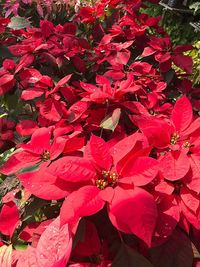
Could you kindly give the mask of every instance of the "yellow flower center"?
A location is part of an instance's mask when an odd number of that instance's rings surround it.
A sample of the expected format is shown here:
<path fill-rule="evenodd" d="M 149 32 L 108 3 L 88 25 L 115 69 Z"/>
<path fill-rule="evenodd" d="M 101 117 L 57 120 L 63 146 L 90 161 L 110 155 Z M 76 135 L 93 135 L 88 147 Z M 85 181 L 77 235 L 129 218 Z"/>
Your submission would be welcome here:
<path fill-rule="evenodd" d="M 117 183 L 118 179 L 118 174 L 114 172 L 106 171 L 105 170 L 101 172 L 100 175 L 96 181 L 96 185 L 99 189 L 103 190 L 104 189 L 108 186 L 111 186 L 112 187 Z"/>
<path fill-rule="evenodd" d="M 43 161 L 47 161 L 50 160 L 50 152 L 46 150 L 42 153 L 41 157 Z"/>
<path fill-rule="evenodd" d="M 184 148 L 189 148 L 191 145 L 189 141 L 186 141 L 183 145 Z"/>
<path fill-rule="evenodd" d="M 175 133 L 173 133 L 171 137 L 170 143 L 172 144 L 170 145 L 175 145 L 180 137 L 179 134 Z"/>

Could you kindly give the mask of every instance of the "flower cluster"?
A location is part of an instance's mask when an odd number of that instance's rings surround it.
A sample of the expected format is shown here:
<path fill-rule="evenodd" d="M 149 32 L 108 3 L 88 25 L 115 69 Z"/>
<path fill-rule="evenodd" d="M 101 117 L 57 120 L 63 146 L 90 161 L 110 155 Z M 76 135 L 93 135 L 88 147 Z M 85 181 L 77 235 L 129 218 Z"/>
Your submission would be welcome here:
<path fill-rule="evenodd" d="M 9 58 L 4 57 L 0 71 L 0 93 L 3 103 L 15 97 L 17 117 L 13 115 L 16 125 L 5 118 L 0 120 L 0 152 L 6 152 L 9 142 L 15 150 L 0 168 L 3 181 L 0 187 L 0 194 L 2 198 L 2 208 L 0 214 L 0 231 L 1 235 L 0 262 L 5 266 L 27 267 L 31 266 L 42 267 L 81 267 L 134 266 L 136 261 L 138 266 L 172 267 L 172 261 L 168 262 L 169 253 L 174 253 L 179 266 L 190 267 L 194 261 L 192 246 L 199 248 L 200 212 L 200 120 L 198 116 L 199 101 L 188 79 L 192 71 L 192 59 L 183 52 L 193 49 L 191 45 L 173 46 L 169 37 L 159 25 L 159 18 L 139 13 L 142 1 L 116 0 L 96 1 L 95 6 L 84 6 L 74 15 L 72 21 L 56 25 L 46 20 L 40 21 L 40 26 L 14 30 L 9 25 L 9 19 L 0 18 L 0 29 L 2 33 L 2 46 L 7 45 L 9 53 Z M 174 64 L 182 70 L 181 74 L 174 72 Z M 11 184 L 8 190 L 2 190 L 9 180 Z M 22 245 L 28 248 L 24 251 L 16 249 Z M 9 113 L 9 105 L 5 105 L 11 118 L 13 113 Z"/>

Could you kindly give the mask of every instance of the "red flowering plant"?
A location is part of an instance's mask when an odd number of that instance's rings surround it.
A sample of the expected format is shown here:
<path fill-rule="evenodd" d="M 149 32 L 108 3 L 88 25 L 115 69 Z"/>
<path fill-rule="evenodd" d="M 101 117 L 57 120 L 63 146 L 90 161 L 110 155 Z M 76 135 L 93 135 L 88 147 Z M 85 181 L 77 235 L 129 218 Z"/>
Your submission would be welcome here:
<path fill-rule="evenodd" d="M 187 267 L 198 266 L 200 244 L 199 240 L 200 220 L 200 142 L 199 99 L 195 90 L 187 79 L 191 76 L 192 60 L 182 52 L 192 49 L 191 45 L 173 46 L 169 37 L 159 25 L 159 19 L 140 13 L 140 6 L 146 7 L 142 1 L 130 1 L 104 0 L 83 7 L 75 5 L 69 20 L 56 25 L 55 21 L 41 20 L 38 27 L 31 18 L 20 21 L 6 18 L 0 18 L 1 46 L 0 90 L 2 114 L 0 120 L 1 183 L 0 184 L 1 207 L 0 216 L 0 266 L 23 267 L 35 266 L 40 267 L 84 267 L 88 266 L 103 267 L 113 266 L 176 267 Z M 176 73 L 172 64 L 177 65 L 183 72 Z M 191 103 L 195 103 L 194 110 Z"/>

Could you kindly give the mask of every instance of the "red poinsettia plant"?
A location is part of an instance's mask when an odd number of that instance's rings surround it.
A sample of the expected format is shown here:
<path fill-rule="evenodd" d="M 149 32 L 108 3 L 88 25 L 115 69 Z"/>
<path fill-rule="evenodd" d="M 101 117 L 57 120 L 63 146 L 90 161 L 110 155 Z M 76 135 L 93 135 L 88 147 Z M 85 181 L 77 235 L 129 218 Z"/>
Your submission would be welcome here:
<path fill-rule="evenodd" d="M 65 23 L 55 24 L 53 20 L 41 20 L 38 25 L 29 18 L 0 18 L 0 45 L 1 55 L 0 82 L 1 110 L 0 123 L 1 180 L 0 187 L 1 206 L 0 217 L 0 267 L 90 267 L 120 267 L 124 266 L 151 267 L 187 267 L 198 266 L 200 243 L 200 136 L 199 101 L 198 94 L 192 93 L 199 88 L 187 87 L 192 70 L 192 59 L 183 52 L 193 49 L 191 45 L 174 46 L 166 32 L 160 26 L 158 17 L 151 17 L 139 11 L 146 6 L 142 1 L 114 0 L 103 0 L 87 6 L 79 6 Z M 175 65 L 183 71 L 176 73 Z"/>

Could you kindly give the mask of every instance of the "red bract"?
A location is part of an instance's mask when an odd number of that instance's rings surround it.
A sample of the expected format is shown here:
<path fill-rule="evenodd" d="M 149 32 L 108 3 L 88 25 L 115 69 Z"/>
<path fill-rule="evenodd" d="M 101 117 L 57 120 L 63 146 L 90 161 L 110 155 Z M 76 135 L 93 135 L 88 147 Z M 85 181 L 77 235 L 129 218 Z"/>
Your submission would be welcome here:
<path fill-rule="evenodd" d="M 74 253 L 79 254 L 77 255 L 87 256 L 98 255 L 100 252 L 101 247 L 101 243 L 95 226 L 91 221 L 87 220 L 85 222 L 85 227 L 84 236 L 83 240 L 80 240 L 76 245 Z"/>
<path fill-rule="evenodd" d="M 191 50 L 193 47 L 189 45 L 178 46 L 172 49 L 171 44 L 171 42 L 169 38 L 162 38 L 152 37 L 149 43 L 149 46 L 144 49 L 143 55 L 144 57 L 152 55 L 154 55 L 155 59 L 155 60 L 159 62 L 161 71 L 166 72 L 171 68 L 171 64 L 173 60 L 175 65 L 176 65 L 182 69 L 187 73 L 190 74 L 192 73 L 192 63 L 193 65 L 192 59 L 188 56 L 183 55 L 183 52 L 186 51 Z"/>
<path fill-rule="evenodd" d="M 150 143 L 159 148 L 169 147 L 175 150 L 179 149 L 184 151 L 193 147 L 192 143 L 189 142 L 195 139 L 195 132 L 199 129 L 200 125 L 199 119 L 193 120 L 193 114 L 192 107 L 189 101 L 185 95 L 177 101 L 172 111 L 170 119 L 163 119 L 161 118 L 152 120 L 152 116 L 144 116 L 140 118 L 135 116 L 132 117 L 137 124 L 141 130 L 147 137 Z M 166 129 L 163 132 L 162 129 Z"/>
<path fill-rule="evenodd" d="M 27 136 L 33 134 L 35 130 L 39 128 L 36 122 L 31 120 L 23 120 L 21 121 L 16 125 L 16 129 L 17 133 L 23 136 Z"/>
<path fill-rule="evenodd" d="M 116 161 L 115 156 L 112 157 L 109 151 L 107 144 L 100 138 L 92 136 L 86 148 L 85 157 L 96 164 L 96 175 L 93 173 L 93 180 L 97 187 L 92 186 L 88 187 L 89 192 L 81 190 L 74 192 L 74 198 L 80 199 L 81 195 L 83 197 L 83 201 L 76 203 L 71 199 L 72 195 L 67 198 L 61 210 L 61 219 L 63 222 L 69 222 L 77 219 L 80 217 L 96 213 L 104 204 L 104 202 L 99 202 L 101 198 L 109 202 L 109 215 L 113 224 L 120 230 L 126 233 L 133 233 L 139 237 L 150 246 L 152 234 L 153 234 L 157 212 L 155 203 L 151 195 L 141 189 L 128 189 L 128 191 L 123 189 L 123 183 L 132 184 L 139 186 L 147 184 L 153 180 L 157 174 L 158 168 L 156 160 L 146 157 L 140 157 L 136 160 L 136 155 L 141 156 L 145 153 L 149 153 L 146 151 L 134 151 L 134 144 L 131 150 L 126 150 L 126 153 L 130 153 L 126 159 L 126 163 L 121 163 L 119 158 L 116 163 L 116 167 L 113 169 L 113 161 Z M 128 220 L 122 211 L 126 205 L 126 200 L 128 203 L 137 202 L 137 196 L 140 196 L 145 204 L 141 206 L 140 213 L 131 208 L 131 212 L 135 218 L 135 221 L 131 220 Z M 83 205 L 85 201 L 89 202 L 89 199 L 85 199 L 88 195 L 93 206 L 87 207 L 84 212 Z M 138 160 L 143 160 L 150 165 L 147 165 L 143 168 L 140 167 L 141 161 L 139 164 Z M 146 213 L 146 221 L 144 221 L 144 226 L 139 225 L 139 222 L 144 215 Z M 113 147 L 113 153 L 118 155 L 117 145 Z M 124 202 L 123 207 L 119 208 L 117 203 L 120 201 Z M 68 209 L 72 209 L 72 219 L 69 214 L 70 214 Z M 122 146 L 128 144 L 124 138 Z M 121 162 L 128 155 L 126 154 L 121 158 Z M 137 135 L 133 135 L 132 139 L 137 138 Z M 150 207 L 145 206 L 149 202 Z M 66 175 L 66 171 L 62 174 Z M 95 204 L 96 200 L 98 204 Z M 147 212 L 149 209 L 149 215 Z M 98 188 L 102 190 L 101 192 Z M 116 219 L 118 223 L 115 222 Z"/>
<path fill-rule="evenodd" d="M 21 266 L 28 267 L 32 266 L 41 267 L 64 267 L 67 263 L 71 252 L 72 244 L 72 239 L 70 230 L 68 226 L 69 225 L 65 225 L 60 228 L 60 222 L 59 217 L 51 223 L 46 229 L 41 236 L 36 248 L 29 247 L 24 253 L 20 256 L 16 266 Z M 48 243 L 48 248 L 47 246 Z"/>
<path fill-rule="evenodd" d="M 156 233 L 156 237 L 162 242 L 171 235 L 177 224 L 182 218 L 186 219 L 184 227 L 186 231 L 189 223 L 193 225 L 198 229 L 200 228 L 198 220 L 199 220 L 199 208 L 200 200 L 198 194 L 190 189 L 190 182 L 187 176 L 182 179 L 183 180 L 168 182 L 161 180 L 159 184 L 154 188 L 160 195 L 160 202 L 158 206 L 158 210 L 160 213 L 158 221 Z"/>
<path fill-rule="evenodd" d="M 0 33 L 1 35 L 4 31 L 6 27 L 10 21 L 10 20 L 11 19 L 7 18 L 0 17 Z"/>
<path fill-rule="evenodd" d="M 46 221 L 33 223 L 28 225 L 22 232 L 20 235 L 20 239 L 33 243 L 31 245 L 34 247 L 36 247 L 39 240 L 42 234 L 48 226 L 51 222 L 52 224 L 52 220 L 48 220 Z"/>
<path fill-rule="evenodd" d="M 27 167 L 33 165 L 37 163 L 42 162 L 53 160 L 59 156 L 63 151 L 65 144 L 65 139 L 64 139 L 60 137 L 56 138 L 52 144 L 51 141 L 51 130 L 47 128 L 41 128 L 36 130 L 33 134 L 29 143 L 21 145 L 22 150 L 20 152 L 16 152 L 15 154 L 11 156 L 4 166 L 2 167 L 0 171 L 5 174 L 10 174 L 15 172 L 25 167 Z"/>
<path fill-rule="evenodd" d="M 3 63 L 3 67 L 0 71 L 0 95 L 3 95 L 12 90 L 15 85 L 18 84 L 18 86 L 21 86 L 19 79 L 18 77 L 17 79 L 17 73 L 18 75 L 20 71 L 21 72 L 23 73 L 23 69 L 28 66 L 32 63 L 34 59 L 33 55 L 24 55 L 20 60 L 18 64 L 16 64 L 13 60 L 9 59 L 5 59 Z"/>
<path fill-rule="evenodd" d="M 14 131 L 15 123 L 12 121 L 8 120 L 4 118 L 0 118 L 0 152 L 4 152 L 6 150 L 10 148 L 15 145 L 14 144 L 13 142 L 14 140 Z"/>
<path fill-rule="evenodd" d="M 12 237 L 13 234 L 16 228 L 19 224 L 20 222 L 20 218 L 19 211 L 17 207 L 14 202 L 10 201 L 12 202 L 5 203 L 2 208 L 0 215 L 0 232 L 5 235 Z"/>

